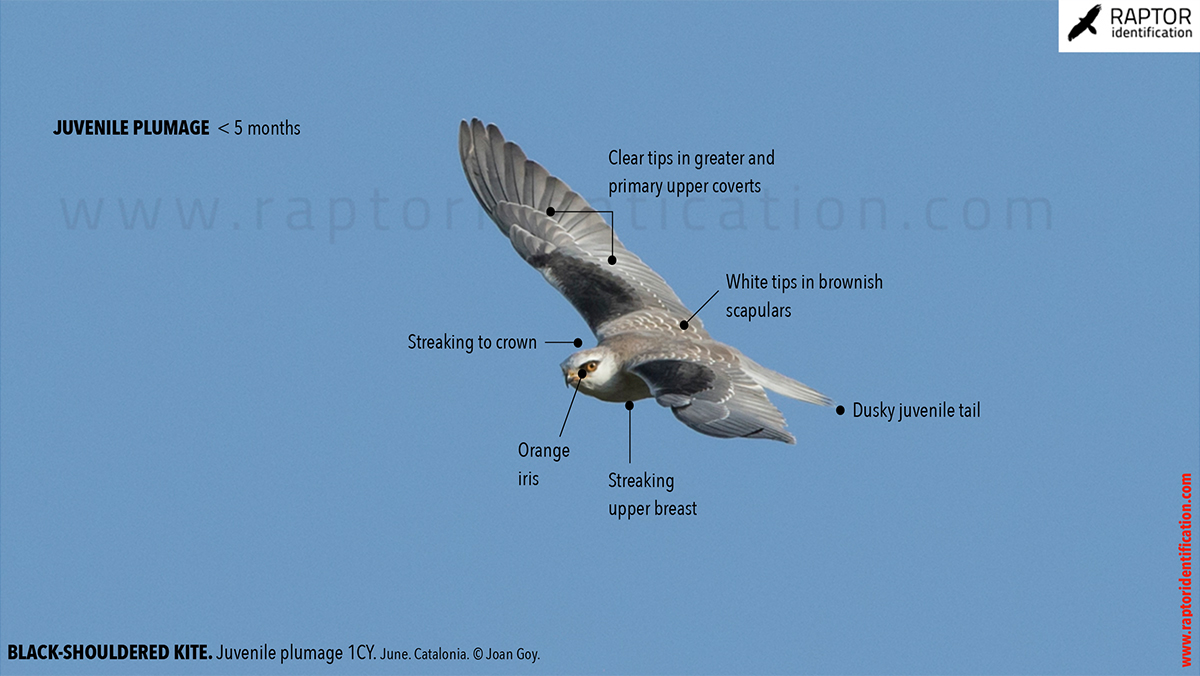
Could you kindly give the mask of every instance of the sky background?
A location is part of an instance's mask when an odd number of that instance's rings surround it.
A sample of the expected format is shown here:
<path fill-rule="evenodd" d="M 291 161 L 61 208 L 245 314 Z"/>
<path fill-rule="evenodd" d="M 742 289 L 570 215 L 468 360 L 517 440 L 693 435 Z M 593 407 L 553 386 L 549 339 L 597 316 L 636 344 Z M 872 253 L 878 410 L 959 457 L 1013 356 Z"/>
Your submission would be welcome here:
<path fill-rule="evenodd" d="M 1200 59 L 1194 54 L 1058 54 L 1054 3 L 812 3 L 751 4 L 152 4 L 3 3 L 0 14 L 0 643 L 206 643 L 210 648 L 278 646 L 538 650 L 538 663 L 518 662 L 15 662 L 0 658 L 3 673 L 1179 673 L 1179 477 L 1200 467 Z M 570 398 L 558 366 L 575 348 L 543 341 L 593 338 L 577 314 L 480 215 L 457 158 L 457 124 L 476 116 L 490 123 L 615 220 L 617 234 L 694 308 L 720 290 L 700 315 L 715 338 L 843 403 L 981 403 L 982 418 L 881 422 L 773 396 L 799 443 L 714 439 L 692 432 L 649 399 L 632 410 L 632 465 L 625 409 L 580 395 L 558 439 Z M 738 201 L 606 198 L 609 180 L 760 180 L 765 192 Z M 210 137 L 55 137 L 59 119 L 211 119 Z M 612 167 L 607 157 L 612 151 L 775 152 L 772 167 Z M 730 291 L 724 275 L 882 276 L 880 291 Z M 538 338 L 537 350 L 414 351 L 408 334 Z M 614 519 L 610 503 L 697 502 L 697 516 Z M 675 491 L 609 489 L 610 471 L 674 476 Z M 221 123 L 280 123 L 300 124 L 300 136 L 254 137 L 216 132 Z M 791 306 L 791 319 L 731 319 L 724 308 L 769 302 Z M 570 445 L 562 463 L 519 458 L 518 443 Z M 1036 198 L 1051 206 L 1027 228 L 1018 200 Z M 158 220 L 125 225 L 139 199 Z M 184 227 L 197 199 L 211 221 Z M 518 473 L 532 470 L 539 486 L 518 486 Z M 309 205 L 312 229 L 293 216 Z"/>

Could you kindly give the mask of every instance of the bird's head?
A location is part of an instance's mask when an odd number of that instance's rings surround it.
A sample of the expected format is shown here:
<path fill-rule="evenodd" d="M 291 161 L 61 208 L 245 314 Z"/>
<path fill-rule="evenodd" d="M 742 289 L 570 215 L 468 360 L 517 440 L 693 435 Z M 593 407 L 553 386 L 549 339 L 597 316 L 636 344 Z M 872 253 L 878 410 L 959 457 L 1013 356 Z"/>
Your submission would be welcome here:
<path fill-rule="evenodd" d="M 615 377 L 618 371 L 618 365 L 615 353 L 607 347 L 599 346 L 571 354 L 561 365 L 568 388 L 577 386 L 585 392 L 603 386 Z"/>

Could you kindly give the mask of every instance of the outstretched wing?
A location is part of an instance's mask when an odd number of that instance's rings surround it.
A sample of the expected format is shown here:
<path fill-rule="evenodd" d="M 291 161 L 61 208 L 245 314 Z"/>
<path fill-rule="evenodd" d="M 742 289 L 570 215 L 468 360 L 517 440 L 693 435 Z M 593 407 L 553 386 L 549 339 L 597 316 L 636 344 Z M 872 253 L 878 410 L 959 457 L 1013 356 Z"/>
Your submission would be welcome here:
<path fill-rule="evenodd" d="M 1093 23 L 1101 11 L 1101 5 L 1097 4 L 1073 27 L 1068 36 L 1068 42 L 1082 34 L 1086 30 L 1094 34 L 1098 33 L 1094 27 Z"/>
<path fill-rule="evenodd" d="M 639 258 L 625 248 L 602 217 L 584 199 L 526 155 L 515 143 L 505 141 L 498 128 L 475 119 L 460 124 L 459 149 L 466 177 L 482 207 L 514 245 L 514 249 L 572 303 L 598 338 L 627 331 L 648 330 L 682 332 L 678 323 L 692 315 L 665 281 Z M 707 338 L 701 322 L 693 317 L 686 332 Z M 547 208 L 554 208 L 554 216 L 547 216 Z M 615 256 L 616 264 L 609 264 L 609 256 Z"/>
<path fill-rule="evenodd" d="M 795 444 L 795 438 L 785 430 L 786 420 L 769 400 L 761 387 L 735 364 L 714 360 L 704 362 L 681 359 L 653 359 L 634 365 L 628 369 L 643 379 L 660 405 L 670 407 L 675 416 L 686 425 L 704 434 L 717 437 L 742 437 L 772 439 Z"/>

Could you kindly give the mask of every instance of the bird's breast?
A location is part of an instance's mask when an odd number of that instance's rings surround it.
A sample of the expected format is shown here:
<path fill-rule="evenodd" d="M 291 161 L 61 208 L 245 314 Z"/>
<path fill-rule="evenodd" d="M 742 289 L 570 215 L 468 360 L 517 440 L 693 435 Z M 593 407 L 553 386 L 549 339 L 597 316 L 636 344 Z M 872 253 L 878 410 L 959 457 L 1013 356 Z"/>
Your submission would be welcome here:
<path fill-rule="evenodd" d="M 636 375 L 622 371 L 604 383 L 593 381 L 589 383 L 586 378 L 581 389 L 587 394 L 603 401 L 616 402 L 634 401 L 650 397 L 651 393 L 645 382 Z"/>

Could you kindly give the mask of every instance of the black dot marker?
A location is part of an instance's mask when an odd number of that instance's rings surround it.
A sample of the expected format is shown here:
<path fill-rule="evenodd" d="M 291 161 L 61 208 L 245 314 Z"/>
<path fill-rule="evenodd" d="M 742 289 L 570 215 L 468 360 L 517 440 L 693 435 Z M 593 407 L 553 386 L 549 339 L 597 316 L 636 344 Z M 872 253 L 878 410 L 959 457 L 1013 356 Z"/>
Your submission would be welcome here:
<path fill-rule="evenodd" d="M 587 372 L 586 368 L 581 368 L 578 373 L 580 379 L 586 378 Z"/>
<path fill-rule="evenodd" d="M 680 328 L 683 330 L 687 330 L 689 324 L 687 320 L 681 320 L 679 324 Z"/>
<path fill-rule="evenodd" d="M 573 340 L 573 345 L 578 348 L 582 346 L 582 341 L 579 337 Z"/>
<path fill-rule="evenodd" d="M 836 413 L 840 416 L 844 414 L 845 412 L 845 407 L 842 405 L 838 405 L 836 408 Z"/>
<path fill-rule="evenodd" d="M 632 410 L 634 407 L 634 403 L 631 401 L 627 401 L 625 404 L 625 408 L 628 410 Z"/>
<path fill-rule="evenodd" d="M 607 260 L 608 260 L 609 265 L 615 265 L 616 263 L 616 258 L 614 255 L 610 255 Z"/>
<path fill-rule="evenodd" d="M 546 215 L 549 216 L 553 216 L 556 212 L 556 210 L 552 207 L 548 207 L 546 210 Z"/>

